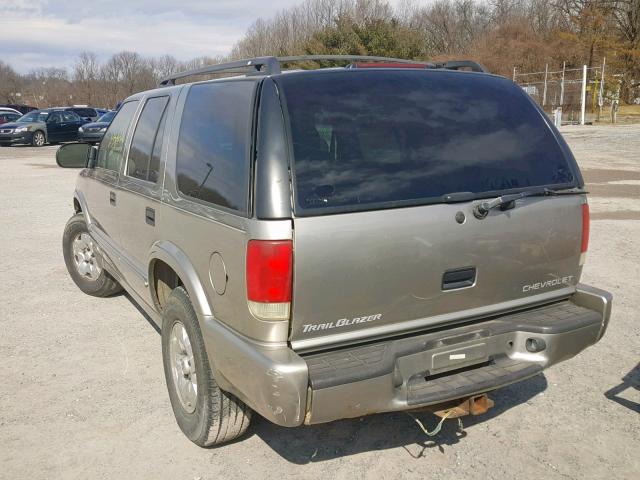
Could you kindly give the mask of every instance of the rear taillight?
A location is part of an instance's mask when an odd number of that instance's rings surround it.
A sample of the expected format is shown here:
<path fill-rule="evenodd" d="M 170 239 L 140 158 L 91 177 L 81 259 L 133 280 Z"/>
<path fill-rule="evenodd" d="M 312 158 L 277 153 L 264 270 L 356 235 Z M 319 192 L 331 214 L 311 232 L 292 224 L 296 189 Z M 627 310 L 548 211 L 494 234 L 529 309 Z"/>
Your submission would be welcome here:
<path fill-rule="evenodd" d="M 291 240 L 250 240 L 247 246 L 246 269 L 247 294 L 249 309 L 255 317 L 265 320 L 284 320 L 289 318 L 291 301 L 293 268 L 293 246 Z"/>
<path fill-rule="evenodd" d="M 586 202 L 582 206 L 582 233 L 581 248 L 580 265 L 583 265 L 585 262 L 589 239 L 590 219 L 589 206 Z"/>

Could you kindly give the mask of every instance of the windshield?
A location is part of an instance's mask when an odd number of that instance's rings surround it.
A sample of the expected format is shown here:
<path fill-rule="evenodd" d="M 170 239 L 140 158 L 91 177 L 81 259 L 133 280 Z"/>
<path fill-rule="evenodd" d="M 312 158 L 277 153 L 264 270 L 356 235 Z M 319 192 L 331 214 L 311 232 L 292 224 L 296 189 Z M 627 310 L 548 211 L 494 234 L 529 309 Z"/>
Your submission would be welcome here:
<path fill-rule="evenodd" d="M 110 111 L 101 116 L 97 121 L 97 122 L 101 122 L 110 123 L 113 119 L 116 113 L 115 111 Z"/>
<path fill-rule="evenodd" d="M 410 70 L 364 71 L 353 70 L 348 72 L 315 72 L 284 75 L 279 78 L 288 111 L 294 156 L 294 177 L 297 215 L 308 215 L 323 211 L 327 213 L 439 202 L 444 194 L 453 192 L 492 193 L 538 186 L 574 186 L 574 174 L 561 147 L 547 124 L 524 92 L 505 79 L 486 75 L 440 71 L 430 72 Z"/>
<path fill-rule="evenodd" d="M 28 113 L 21 117 L 16 121 L 21 123 L 38 122 L 46 122 L 47 116 L 48 118 L 49 112 L 47 111 L 33 111 Z"/>

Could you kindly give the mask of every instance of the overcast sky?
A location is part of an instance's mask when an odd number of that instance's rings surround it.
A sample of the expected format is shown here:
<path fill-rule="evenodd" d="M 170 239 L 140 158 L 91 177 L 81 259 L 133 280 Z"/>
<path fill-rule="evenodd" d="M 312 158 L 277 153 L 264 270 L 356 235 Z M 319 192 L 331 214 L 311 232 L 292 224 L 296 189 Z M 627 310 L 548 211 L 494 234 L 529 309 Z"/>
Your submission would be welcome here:
<path fill-rule="evenodd" d="M 157 56 L 168 53 L 181 60 L 187 60 L 198 56 L 226 54 L 254 20 L 259 17 L 271 17 L 277 10 L 298 4 L 300 0 L 85 0 L 0 0 L 0 58 L 22 74 L 35 67 L 71 67 L 81 51 L 94 51 L 103 60 L 112 54 L 124 50 L 135 51 L 146 56 Z"/>

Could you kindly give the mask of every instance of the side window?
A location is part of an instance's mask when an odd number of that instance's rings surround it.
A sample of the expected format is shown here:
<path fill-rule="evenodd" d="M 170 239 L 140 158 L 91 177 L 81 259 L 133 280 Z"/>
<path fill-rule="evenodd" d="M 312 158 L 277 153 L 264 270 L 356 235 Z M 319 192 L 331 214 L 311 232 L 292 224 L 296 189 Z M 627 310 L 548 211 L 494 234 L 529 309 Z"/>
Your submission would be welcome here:
<path fill-rule="evenodd" d="M 187 196 L 246 214 L 248 210 L 249 155 L 252 121 L 253 94 L 255 87 L 254 82 L 237 81 L 202 84 L 192 86 L 186 100 L 179 135 L 177 151 L 177 185 L 180 192 Z"/>
<path fill-rule="evenodd" d="M 109 170 L 119 171 L 123 159 L 126 135 L 127 131 L 137 107 L 139 101 L 133 101 L 123 104 L 110 125 L 101 142 L 98 154 L 97 167 Z"/>
<path fill-rule="evenodd" d="M 61 114 L 58 112 L 53 112 L 47 119 L 47 123 L 55 124 L 60 123 L 61 123 L 62 119 Z"/>
<path fill-rule="evenodd" d="M 73 122 L 78 121 L 80 120 L 78 116 L 73 113 L 74 112 L 64 111 L 66 112 L 62 112 L 62 120 L 65 122 Z"/>
<path fill-rule="evenodd" d="M 168 96 L 149 98 L 144 106 L 138 122 L 135 131 L 129 151 L 127 166 L 127 175 L 139 179 L 152 182 L 157 182 L 160 162 L 160 154 L 165 120 L 164 115 L 169 98 Z"/>

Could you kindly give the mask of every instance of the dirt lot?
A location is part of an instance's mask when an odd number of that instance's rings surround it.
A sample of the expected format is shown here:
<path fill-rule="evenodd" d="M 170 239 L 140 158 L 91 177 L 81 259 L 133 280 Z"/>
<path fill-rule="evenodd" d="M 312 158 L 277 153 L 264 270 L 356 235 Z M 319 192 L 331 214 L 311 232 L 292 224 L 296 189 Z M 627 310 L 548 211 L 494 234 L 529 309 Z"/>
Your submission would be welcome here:
<path fill-rule="evenodd" d="M 640 126 L 612 127 L 573 127 L 563 130 L 581 165 L 590 191 L 593 216 L 591 244 L 583 281 L 613 291 L 615 298 L 613 317 L 605 339 L 581 355 L 527 381 L 492 394 L 497 406 L 485 416 L 464 420 L 464 433 L 458 433 L 454 422 L 446 423 L 442 433 L 432 441 L 425 437 L 406 414 L 387 414 L 317 426 L 286 430 L 256 418 L 245 439 L 221 448 L 205 450 L 192 445 L 180 432 L 172 416 L 163 378 L 159 335 L 125 296 L 101 300 L 82 295 L 67 276 L 61 253 L 61 232 L 72 211 L 72 195 L 76 171 L 58 169 L 54 162 L 54 148 L 0 148 L 1 261 L 0 320 L 0 477 L 8 479 L 73 478 L 83 479 L 170 478 L 190 479 L 305 478 L 404 478 L 467 479 L 511 478 L 640 479 L 640 321 L 638 317 L 640 252 Z M 425 414 L 421 417 L 432 427 L 435 419 Z"/>

